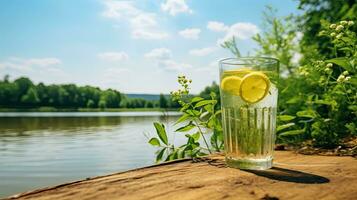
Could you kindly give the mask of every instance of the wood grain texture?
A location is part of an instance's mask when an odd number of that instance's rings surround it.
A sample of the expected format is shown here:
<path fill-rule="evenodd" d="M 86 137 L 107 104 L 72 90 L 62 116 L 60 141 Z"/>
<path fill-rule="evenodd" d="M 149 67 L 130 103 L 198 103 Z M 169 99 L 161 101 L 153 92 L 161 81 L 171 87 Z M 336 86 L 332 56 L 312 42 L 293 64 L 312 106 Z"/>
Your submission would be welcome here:
<path fill-rule="evenodd" d="M 303 199 L 357 199 L 357 159 L 350 157 L 322 156 L 308 156 L 286 151 L 275 152 L 274 168 L 266 171 L 243 171 L 226 167 L 223 156 L 213 156 L 199 159 L 195 161 L 189 160 L 176 161 L 172 162 L 105 176 L 97 177 L 90 179 L 42 189 L 20 194 L 9 198 L 14 199 L 36 199 L 40 200 L 67 199 L 123 199 L 127 200 L 154 199 L 160 200 L 179 199 L 186 199 L 199 200 L 208 199 L 212 200 L 219 199 Z"/>

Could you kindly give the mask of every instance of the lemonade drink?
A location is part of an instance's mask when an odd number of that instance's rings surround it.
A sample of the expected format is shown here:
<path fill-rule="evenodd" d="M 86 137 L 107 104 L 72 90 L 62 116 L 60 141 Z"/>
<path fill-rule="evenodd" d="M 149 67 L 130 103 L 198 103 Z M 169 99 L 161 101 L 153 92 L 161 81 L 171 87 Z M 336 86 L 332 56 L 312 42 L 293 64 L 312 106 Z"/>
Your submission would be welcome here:
<path fill-rule="evenodd" d="M 272 163 L 275 140 L 276 119 L 278 90 L 276 85 L 278 65 L 278 61 L 274 59 L 262 58 L 242 58 L 238 59 L 225 59 L 220 62 L 220 86 L 222 110 L 223 129 L 225 140 L 225 151 L 227 164 L 232 167 L 244 169 L 267 169 L 272 167 Z"/>

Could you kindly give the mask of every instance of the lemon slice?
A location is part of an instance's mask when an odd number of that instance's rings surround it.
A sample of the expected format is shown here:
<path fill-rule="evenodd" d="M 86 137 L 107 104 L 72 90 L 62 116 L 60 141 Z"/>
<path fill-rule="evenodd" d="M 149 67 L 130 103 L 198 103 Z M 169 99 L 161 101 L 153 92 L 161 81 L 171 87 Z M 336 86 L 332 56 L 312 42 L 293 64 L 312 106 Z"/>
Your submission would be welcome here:
<path fill-rule="evenodd" d="M 251 72 L 252 72 L 252 70 L 248 68 L 241 68 L 239 69 L 230 70 L 224 71 L 223 77 L 224 76 L 233 76 L 231 75 L 237 76 L 241 78 L 242 78 L 247 74 Z"/>
<path fill-rule="evenodd" d="M 241 80 L 242 79 L 236 76 L 228 76 L 222 79 L 221 86 L 222 90 L 223 90 L 232 94 L 235 95 L 239 96 Z"/>
<path fill-rule="evenodd" d="M 270 84 L 269 78 L 264 74 L 260 72 L 253 72 L 248 74 L 241 80 L 239 93 L 240 93 L 242 99 L 247 102 L 250 103 L 255 103 L 263 99 L 267 94 L 269 90 Z"/>

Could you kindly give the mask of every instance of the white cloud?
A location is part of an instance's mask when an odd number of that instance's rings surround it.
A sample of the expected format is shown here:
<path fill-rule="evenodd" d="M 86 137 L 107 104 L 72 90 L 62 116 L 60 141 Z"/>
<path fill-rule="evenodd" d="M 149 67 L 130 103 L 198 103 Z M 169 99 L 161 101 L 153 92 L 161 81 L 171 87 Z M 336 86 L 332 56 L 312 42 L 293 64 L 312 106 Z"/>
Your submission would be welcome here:
<path fill-rule="evenodd" d="M 50 65 L 54 65 L 61 64 L 61 60 L 57 58 L 34 58 L 32 59 L 25 60 L 23 61 L 27 64 L 25 65 L 33 66 L 35 65 L 45 67 Z"/>
<path fill-rule="evenodd" d="M 189 52 L 190 55 L 199 56 L 205 56 L 210 54 L 217 50 L 217 48 L 215 47 L 205 47 L 207 48 L 195 49 L 191 49 Z"/>
<path fill-rule="evenodd" d="M 168 12 L 170 15 L 174 16 L 179 13 L 193 13 L 193 12 L 186 3 L 186 1 L 184 0 L 166 0 L 166 2 L 161 4 L 161 8 L 164 12 Z"/>
<path fill-rule="evenodd" d="M 123 52 L 102 52 L 104 53 L 99 53 L 97 56 L 101 59 L 105 61 L 115 62 L 116 61 L 123 61 L 128 59 L 129 57 L 127 53 Z"/>
<path fill-rule="evenodd" d="M 158 63 L 159 67 L 160 67 L 166 70 L 175 71 L 185 71 L 183 70 L 191 68 L 193 67 L 189 64 L 183 63 L 179 63 L 173 60 L 169 59 L 167 60 L 160 60 Z"/>
<path fill-rule="evenodd" d="M 252 36 L 260 32 L 259 28 L 254 24 L 247 22 L 239 22 L 234 24 L 230 26 L 228 26 L 221 22 L 214 21 L 210 21 L 209 23 L 208 21 L 207 27 L 208 29 L 217 32 L 224 32 L 225 36 L 217 40 L 218 45 L 223 43 L 223 42 L 228 40 L 232 38 L 232 37 L 236 37 L 237 39 L 244 40 L 250 39 Z"/>
<path fill-rule="evenodd" d="M 144 55 L 147 58 L 151 58 L 155 59 L 162 60 L 170 59 L 172 57 L 171 50 L 166 48 L 155 48 L 157 49 L 153 49 L 149 52 Z"/>
<path fill-rule="evenodd" d="M 128 16 L 132 16 L 132 17 L 142 12 L 134 6 L 133 3 L 134 2 L 127 1 L 123 1 L 105 0 L 107 1 L 103 1 L 105 6 L 106 6 L 106 10 L 102 13 L 104 17 L 113 18 L 117 18 L 117 19 L 121 18 L 125 18 Z"/>
<path fill-rule="evenodd" d="M 198 39 L 199 37 L 200 32 L 201 34 L 201 30 L 196 28 L 192 28 L 188 29 L 185 29 L 181 31 L 179 31 L 179 35 L 180 35 L 185 38 L 188 39 Z"/>
<path fill-rule="evenodd" d="M 229 29 L 226 33 L 226 34 L 223 38 L 218 40 L 219 45 L 220 44 L 232 38 L 233 37 L 235 37 L 242 40 L 250 39 L 251 37 L 259 32 L 259 28 L 255 25 L 251 23 L 246 23 L 238 22 L 240 23 L 233 24 L 233 25 L 229 27 Z"/>
<path fill-rule="evenodd" d="M 200 74 L 204 74 L 210 77 L 216 78 L 215 79 L 219 77 L 218 75 L 219 73 L 218 66 L 218 62 L 216 61 L 214 61 L 205 66 L 196 68 L 195 69 L 194 71 L 199 73 Z"/>
<path fill-rule="evenodd" d="M 141 13 L 137 15 L 132 19 L 130 21 L 131 25 L 136 28 L 139 29 L 145 27 L 150 27 L 157 26 L 156 15 L 152 13 Z"/>
<path fill-rule="evenodd" d="M 224 24 L 225 23 L 214 21 L 209 21 L 207 25 L 207 29 L 217 32 L 224 32 L 229 30 L 229 27 Z"/>
<path fill-rule="evenodd" d="M 37 81 L 43 81 L 45 80 L 53 82 L 53 80 L 65 80 L 68 78 L 68 74 L 63 71 L 58 65 L 62 63 L 60 59 L 52 57 L 38 58 L 30 58 L 10 57 L 4 61 L 0 61 L 0 66 L 1 70 L 0 72 L 0 76 L 7 74 L 17 77 L 20 76 L 26 76 Z"/>
<path fill-rule="evenodd" d="M 132 38 L 137 39 L 145 39 L 149 40 L 153 39 L 154 40 L 165 39 L 169 37 L 169 35 L 167 33 L 158 31 L 154 31 L 142 29 L 137 29 L 132 32 Z"/>
<path fill-rule="evenodd" d="M 2 68 L 20 70 L 30 70 L 34 68 L 32 67 L 39 67 L 42 69 L 46 69 L 46 67 L 49 67 L 53 65 L 57 65 L 62 63 L 60 59 L 51 57 L 47 58 L 33 58 L 27 59 L 16 57 L 12 57 L 7 60 L 7 61 L 0 63 L 0 66 L 2 66 Z"/>
<path fill-rule="evenodd" d="M 140 39 L 155 40 L 168 38 L 169 34 L 165 32 L 160 29 L 157 20 L 157 15 L 154 13 L 146 12 L 139 9 L 135 6 L 133 1 L 123 1 L 107 0 L 104 1 L 105 9 L 102 15 L 107 18 L 113 19 L 119 22 L 126 21 L 129 23 L 131 30 L 132 34 L 132 38 L 136 39 Z"/>
<path fill-rule="evenodd" d="M 173 60 L 172 57 L 172 53 L 170 49 L 164 48 L 155 48 L 157 49 L 153 49 L 149 52 L 144 55 L 144 57 L 152 59 L 155 61 L 160 69 L 172 71 L 182 71 L 186 69 L 191 68 L 191 65 L 186 63 L 181 63 Z"/>

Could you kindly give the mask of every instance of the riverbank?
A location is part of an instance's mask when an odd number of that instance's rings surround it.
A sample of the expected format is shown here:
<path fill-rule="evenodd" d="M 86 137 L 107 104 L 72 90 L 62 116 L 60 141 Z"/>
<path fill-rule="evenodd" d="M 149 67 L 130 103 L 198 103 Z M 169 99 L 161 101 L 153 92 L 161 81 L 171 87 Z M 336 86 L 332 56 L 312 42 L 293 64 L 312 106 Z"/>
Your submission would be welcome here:
<path fill-rule="evenodd" d="M 357 195 L 357 190 L 355 186 L 357 182 L 357 160 L 351 157 L 307 155 L 303 155 L 288 151 L 277 151 L 275 155 L 274 168 L 265 171 L 241 170 L 226 167 L 223 156 L 204 157 L 193 162 L 189 159 L 176 161 L 104 176 L 97 177 L 84 180 L 41 189 L 13 196 L 11 199 L 163 199 L 205 199 L 209 196 L 212 199 L 254 199 L 354 199 Z"/>
<path fill-rule="evenodd" d="M 157 112 L 174 111 L 178 111 L 178 109 L 172 108 L 108 108 L 104 109 L 96 108 L 64 108 L 44 107 L 39 107 L 37 108 L 0 108 L 0 112 L 151 112 L 155 111 Z"/>

